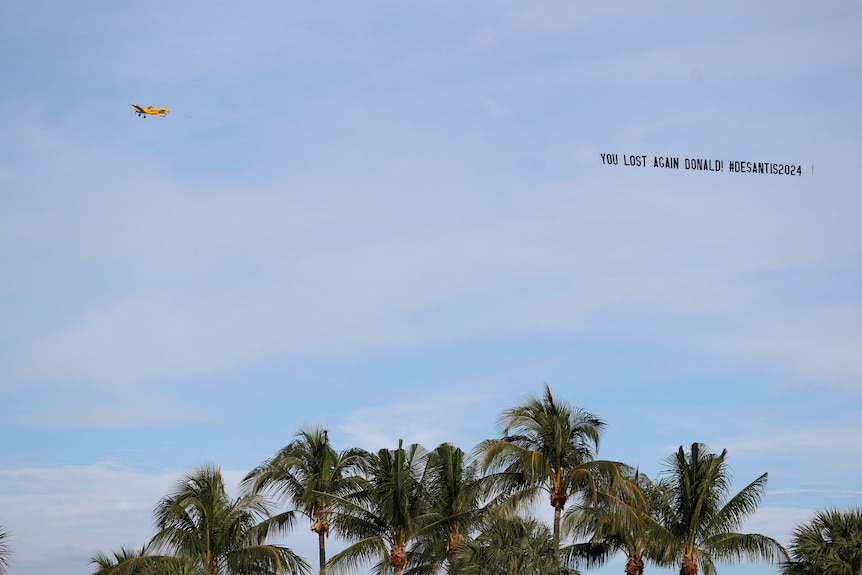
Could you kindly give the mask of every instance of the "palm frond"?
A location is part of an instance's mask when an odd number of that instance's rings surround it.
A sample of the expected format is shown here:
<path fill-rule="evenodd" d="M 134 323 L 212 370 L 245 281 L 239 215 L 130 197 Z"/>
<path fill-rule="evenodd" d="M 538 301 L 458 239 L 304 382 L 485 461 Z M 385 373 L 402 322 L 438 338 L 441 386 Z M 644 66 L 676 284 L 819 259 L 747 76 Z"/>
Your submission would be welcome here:
<path fill-rule="evenodd" d="M 741 490 L 724 504 L 710 521 L 706 531 L 711 533 L 730 532 L 739 529 L 746 519 L 756 512 L 766 488 L 768 474 L 764 473 Z"/>
<path fill-rule="evenodd" d="M 704 546 L 710 556 L 717 560 L 730 563 L 735 563 L 745 560 L 764 560 L 770 563 L 789 559 L 789 555 L 780 543 L 775 539 L 759 534 L 724 533 L 709 538 L 704 542 Z"/>
<path fill-rule="evenodd" d="M 332 557 L 327 563 L 327 571 L 333 575 L 339 575 L 346 572 L 351 572 L 366 564 L 376 560 L 377 563 L 385 564 L 388 560 L 388 549 L 384 540 L 377 536 L 371 536 L 358 539 Z"/>

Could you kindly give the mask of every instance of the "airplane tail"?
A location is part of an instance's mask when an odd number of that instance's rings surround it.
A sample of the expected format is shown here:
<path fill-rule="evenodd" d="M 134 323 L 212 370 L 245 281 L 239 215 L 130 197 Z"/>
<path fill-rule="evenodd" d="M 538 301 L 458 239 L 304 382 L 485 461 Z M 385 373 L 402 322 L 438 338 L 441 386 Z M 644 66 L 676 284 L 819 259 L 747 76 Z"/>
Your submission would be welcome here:
<path fill-rule="evenodd" d="M 169 111 L 167 104 L 162 110 L 163 110 L 163 112 L 167 114 Z"/>

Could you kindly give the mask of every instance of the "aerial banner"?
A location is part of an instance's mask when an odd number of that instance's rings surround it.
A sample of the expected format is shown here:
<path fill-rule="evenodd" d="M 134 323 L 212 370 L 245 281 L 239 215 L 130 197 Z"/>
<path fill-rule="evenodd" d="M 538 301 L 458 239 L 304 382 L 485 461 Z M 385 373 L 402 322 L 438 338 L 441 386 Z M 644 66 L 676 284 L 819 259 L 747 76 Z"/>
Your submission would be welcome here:
<path fill-rule="evenodd" d="M 762 161 L 732 160 L 726 160 L 715 158 L 702 158 L 671 156 L 651 156 L 639 154 L 600 153 L 602 165 L 641 168 L 684 170 L 706 172 L 725 172 L 745 174 L 762 174 L 792 176 L 803 176 L 802 164 Z M 810 172 L 813 176 L 813 165 Z"/>

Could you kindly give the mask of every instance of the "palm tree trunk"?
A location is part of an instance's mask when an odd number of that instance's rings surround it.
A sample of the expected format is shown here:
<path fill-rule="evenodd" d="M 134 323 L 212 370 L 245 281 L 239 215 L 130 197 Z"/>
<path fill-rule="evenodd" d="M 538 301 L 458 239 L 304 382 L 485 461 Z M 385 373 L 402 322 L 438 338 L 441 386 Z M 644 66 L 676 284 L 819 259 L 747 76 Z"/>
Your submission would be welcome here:
<path fill-rule="evenodd" d="M 698 575 L 698 565 L 697 560 L 693 553 L 688 552 L 683 555 L 682 563 L 680 569 L 680 575 Z"/>
<path fill-rule="evenodd" d="M 553 535 L 554 543 L 557 554 L 559 554 L 560 544 L 560 523 L 562 513 L 567 502 L 568 496 L 563 485 L 561 476 L 558 471 L 557 477 L 554 482 L 553 487 L 550 491 L 550 502 L 554 509 Z M 559 564 L 559 556 L 557 561 Z"/>
<path fill-rule="evenodd" d="M 457 527 L 450 532 L 445 548 L 447 560 L 446 567 L 447 575 L 456 575 L 456 567 L 458 552 L 465 538 L 464 535 L 459 532 Z"/>
<path fill-rule="evenodd" d="M 324 531 L 318 531 L 319 549 L 319 553 L 320 575 L 326 575 L 326 562 L 325 539 L 326 535 Z"/>
<path fill-rule="evenodd" d="M 625 567 L 625 571 L 626 575 L 643 575 L 644 569 L 644 561 L 640 556 L 635 554 L 636 555 L 629 555 L 627 559 Z"/>
<path fill-rule="evenodd" d="M 555 505 L 554 508 L 553 533 L 553 543 L 554 547 L 553 551 L 554 555 L 554 561 L 556 565 L 557 573 L 562 573 L 562 565 L 560 549 L 560 527 L 561 517 L 563 509 L 563 505 Z"/>
<path fill-rule="evenodd" d="M 398 542 L 393 544 L 390 556 L 390 562 L 393 569 L 394 575 L 402 575 L 403 569 L 406 565 L 407 561 L 406 546 L 403 542 Z"/>
<path fill-rule="evenodd" d="M 319 546 L 319 564 L 320 566 L 319 575 L 325 575 L 326 571 L 325 539 L 329 532 L 328 514 L 325 510 L 324 503 L 320 502 L 315 505 L 313 512 L 314 519 L 310 529 L 318 534 Z"/>
<path fill-rule="evenodd" d="M 560 528 L 561 518 L 563 507 L 558 505 L 554 509 L 553 534 L 554 544 L 557 551 L 559 551 L 560 545 Z"/>

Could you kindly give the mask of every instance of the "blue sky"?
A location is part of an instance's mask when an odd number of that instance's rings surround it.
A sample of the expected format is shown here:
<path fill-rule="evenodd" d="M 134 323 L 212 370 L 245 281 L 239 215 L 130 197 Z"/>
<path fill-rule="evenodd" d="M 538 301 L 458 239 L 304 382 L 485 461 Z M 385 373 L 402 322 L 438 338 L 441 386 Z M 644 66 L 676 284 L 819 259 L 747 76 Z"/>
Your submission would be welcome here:
<path fill-rule="evenodd" d="M 862 199 L 859 184 L 862 84 L 862 5 L 852 1 L 751 3 L 500 1 L 450 2 L 76 2 L 10 0 L 0 8 L 0 330 L 0 524 L 13 533 L 13 574 L 91 573 L 87 560 L 98 551 L 140 546 L 152 535 L 151 510 L 182 472 L 209 461 L 219 464 L 233 484 L 310 422 L 326 425 L 337 447 L 394 448 L 399 438 L 431 448 L 446 440 L 467 449 L 495 434 L 498 414 L 548 383 L 555 394 L 602 417 L 608 425 L 599 454 L 657 474 L 666 455 L 695 440 L 728 451 L 737 489 L 767 471 L 770 490 L 747 527 L 787 542 L 792 528 L 819 508 L 859 506 L 862 495 L 862 293 Z M 723 172 L 653 169 L 653 156 L 723 160 Z M 803 176 L 730 173 L 732 160 L 799 164 Z M 315 538 L 300 527 L 288 543 L 313 559 Z M 138 118 L 129 103 L 171 107 L 167 118 Z M 769 565 L 719 566 L 721 573 L 775 573 Z M 623 155 L 647 155 L 651 167 L 624 167 Z M 602 165 L 601 153 L 620 154 L 621 166 Z M 623 572 L 619 562 L 597 572 Z"/>

